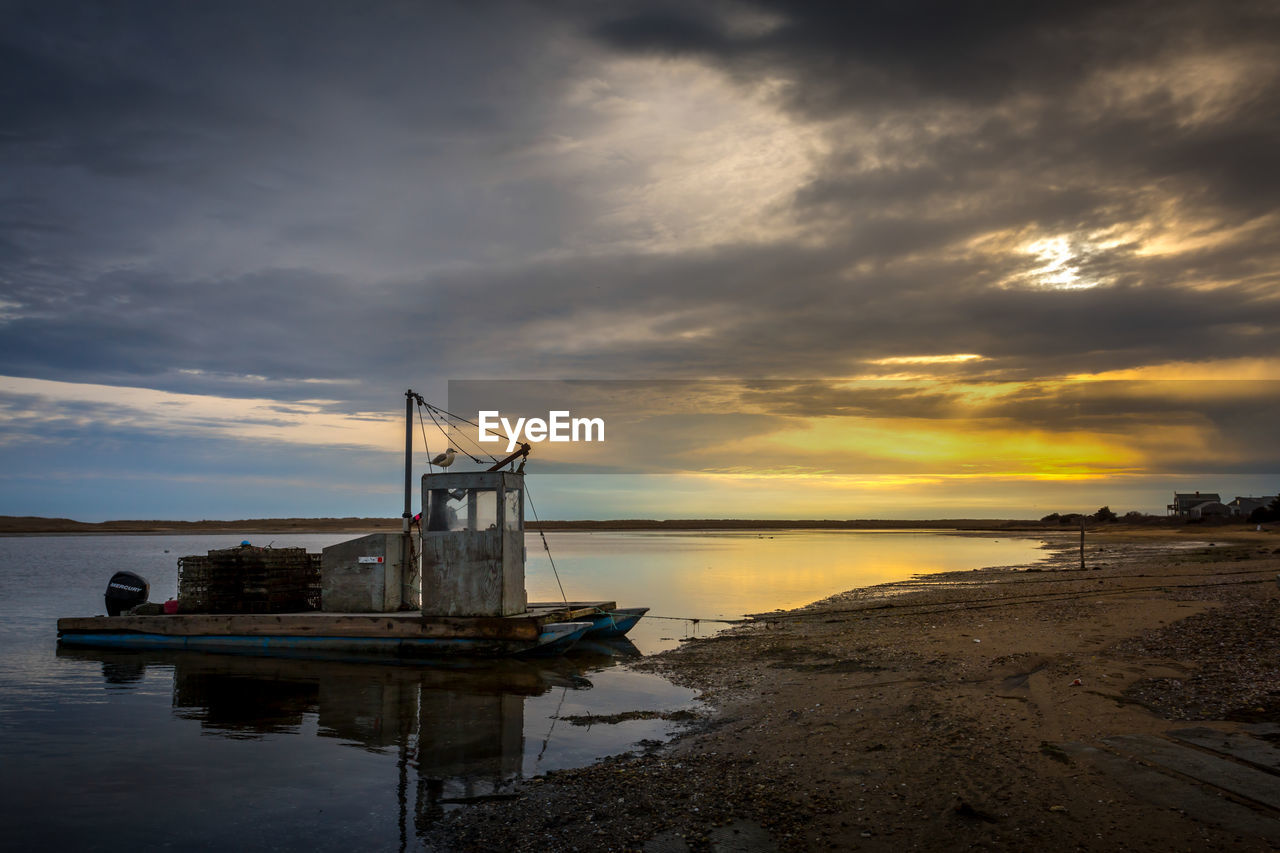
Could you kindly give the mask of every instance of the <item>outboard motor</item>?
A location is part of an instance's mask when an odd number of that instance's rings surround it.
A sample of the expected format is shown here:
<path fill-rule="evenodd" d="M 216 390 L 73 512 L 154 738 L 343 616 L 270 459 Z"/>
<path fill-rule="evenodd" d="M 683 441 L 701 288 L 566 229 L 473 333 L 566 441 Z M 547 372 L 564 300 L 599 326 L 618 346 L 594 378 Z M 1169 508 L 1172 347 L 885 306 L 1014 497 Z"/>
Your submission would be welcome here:
<path fill-rule="evenodd" d="M 118 616 L 123 612 L 147 601 L 149 593 L 149 583 L 138 574 L 127 571 L 120 571 L 111 577 L 105 595 L 105 603 L 108 616 Z"/>

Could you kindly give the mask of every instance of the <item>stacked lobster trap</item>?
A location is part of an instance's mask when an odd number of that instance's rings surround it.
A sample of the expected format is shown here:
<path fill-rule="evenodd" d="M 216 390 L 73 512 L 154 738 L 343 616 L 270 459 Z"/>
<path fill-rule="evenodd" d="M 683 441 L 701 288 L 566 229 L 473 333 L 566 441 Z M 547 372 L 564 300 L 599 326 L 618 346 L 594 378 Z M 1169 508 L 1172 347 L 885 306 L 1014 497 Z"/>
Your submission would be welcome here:
<path fill-rule="evenodd" d="M 308 553 L 305 548 L 267 548 L 242 545 L 231 549 L 210 550 L 206 556 L 185 556 L 179 560 L 178 603 L 182 613 L 292 613 L 318 610 L 320 606 L 321 574 L 320 566 L 321 555 Z"/>

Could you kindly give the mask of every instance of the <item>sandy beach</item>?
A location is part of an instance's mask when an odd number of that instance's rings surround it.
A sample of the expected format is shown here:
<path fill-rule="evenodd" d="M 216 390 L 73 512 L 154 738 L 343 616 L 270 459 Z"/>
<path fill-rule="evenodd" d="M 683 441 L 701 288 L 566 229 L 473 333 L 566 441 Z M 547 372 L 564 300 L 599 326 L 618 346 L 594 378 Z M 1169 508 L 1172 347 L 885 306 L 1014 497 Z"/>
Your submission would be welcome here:
<path fill-rule="evenodd" d="M 1090 534 L 1081 571 L 1077 536 L 1063 533 L 1050 541 L 1050 558 L 1040 564 L 952 573 L 844 593 L 801 609 L 777 613 L 641 662 L 701 691 L 712 711 L 669 745 L 522 782 L 515 798 L 454 811 L 427 836 L 441 850 L 1152 850 L 1267 850 L 1280 842 L 1280 754 L 1270 747 L 1280 736 L 1280 532 L 1205 527 L 1175 531 L 1134 529 Z"/>

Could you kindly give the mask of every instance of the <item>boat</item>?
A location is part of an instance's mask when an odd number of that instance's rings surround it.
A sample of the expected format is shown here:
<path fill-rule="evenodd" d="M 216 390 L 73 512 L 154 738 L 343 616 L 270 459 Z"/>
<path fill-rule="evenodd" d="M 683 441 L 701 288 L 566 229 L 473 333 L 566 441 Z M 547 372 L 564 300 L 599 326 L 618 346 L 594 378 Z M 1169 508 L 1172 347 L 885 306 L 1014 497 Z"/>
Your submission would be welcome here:
<path fill-rule="evenodd" d="M 421 478 L 422 514 L 411 516 L 412 403 L 426 403 L 410 390 L 406 394 L 406 461 L 404 522 L 401 533 L 375 533 L 327 547 L 319 555 L 301 549 L 254 548 L 250 543 L 181 559 L 178 598 L 163 606 L 146 603 L 150 585 L 132 572 L 117 572 L 107 585 L 105 616 L 63 618 L 57 621 L 59 645 L 116 649 L 180 649 L 243 654 L 340 659 L 427 659 L 459 656 L 560 655 L 584 638 L 622 637 L 647 612 L 647 608 L 618 609 L 614 601 L 528 603 L 524 582 L 524 464 L 530 449 L 529 444 L 484 471 L 427 473 Z M 421 522 L 415 535 L 410 524 Z"/>
<path fill-rule="evenodd" d="M 58 620 L 58 642 L 63 646 L 115 649 L 179 649 L 240 654 L 316 658 L 328 660 L 373 659 L 427 660 L 458 655 L 479 657 L 524 656 L 563 653 L 588 634 L 593 621 L 552 622 L 542 615 L 489 619 L 430 620 L 409 612 L 392 614 L 301 613 L 289 614 L 194 614 L 75 617 Z"/>
<path fill-rule="evenodd" d="M 617 608 L 599 613 L 592 619 L 592 626 L 587 632 L 588 637 L 600 639 L 623 638 L 648 611 L 647 606 L 637 608 Z"/>
<path fill-rule="evenodd" d="M 646 607 L 628 608 L 606 607 L 590 602 L 569 602 L 562 605 L 567 608 L 579 609 L 584 608 L 593 608 L 589 616 L 576 618 L 590 618 L 592 625 L 586 636 L 592 639 L 611 639 L 624 637 L 650 609 Z M 530 607 L 544 608 L 557 606 L 550 603 L 530 604 Z"/>

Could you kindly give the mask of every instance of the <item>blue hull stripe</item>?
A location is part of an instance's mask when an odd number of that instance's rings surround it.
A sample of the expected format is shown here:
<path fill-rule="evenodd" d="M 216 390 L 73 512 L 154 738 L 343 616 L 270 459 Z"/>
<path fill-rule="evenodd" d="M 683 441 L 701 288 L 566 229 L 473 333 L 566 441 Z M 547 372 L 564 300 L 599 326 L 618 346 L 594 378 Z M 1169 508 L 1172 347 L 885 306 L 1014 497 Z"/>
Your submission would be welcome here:
<path fill-rule="evenodd" d="M 572 631 L 543 631 L 536 642 L 507 641 L 477 638 L 420 638 L 272 636 L 202 635 L 183 636 L 114 632 L 66 632 L 58 639 L 61 644 L 72 646 L 137 649 L 181 649 L 274 655 L 320 654 L 358 657 L 415 658 L 450 655 L 500 656 L 527 653 L 554 653 L 565 650 L 588 632 L 589 622 Z"/>

